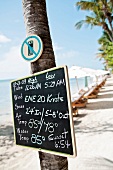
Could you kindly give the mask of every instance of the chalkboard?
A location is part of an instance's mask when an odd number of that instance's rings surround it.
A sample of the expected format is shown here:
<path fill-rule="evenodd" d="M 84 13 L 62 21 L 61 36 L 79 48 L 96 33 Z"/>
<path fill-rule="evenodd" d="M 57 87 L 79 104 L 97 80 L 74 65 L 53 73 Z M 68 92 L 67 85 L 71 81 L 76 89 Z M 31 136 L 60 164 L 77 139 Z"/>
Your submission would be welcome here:
<path fill-rule="evenodd" d="M 76 156 L 76 148 L 75 143 L 74 130 L 72 114 L 71 107 L 70 92 L 68 76 L 67 67 L 63 66 L 64 67 L 57 67 L 47 70 L 38 73 L 31 76 L 16 80 L 11 82 L 12 102 L 13 113 L 14 123 L 14 127 L 15 141 L 17 145 L 21 145 L 27 147 L 37 148 L 39 150 L 43 152 L 47 152 L 68 157 L 69 156 Z"/>

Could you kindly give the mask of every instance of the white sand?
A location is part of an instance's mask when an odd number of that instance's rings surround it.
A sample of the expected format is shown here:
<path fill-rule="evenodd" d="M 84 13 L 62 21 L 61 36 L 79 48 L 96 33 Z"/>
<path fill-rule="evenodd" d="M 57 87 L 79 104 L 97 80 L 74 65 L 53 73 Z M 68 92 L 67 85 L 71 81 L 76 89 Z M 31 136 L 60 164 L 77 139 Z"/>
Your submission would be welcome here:
<path fill-rule="evenodd" d="M 79 110 L 79 116 L 75 118 L 75 125 L 76 139 L 78 156 L 74 159 L 69 159 L 69 164 L 70 170 L 113 170 L 113 77 L 109 79 L 108 79 L 105 85 L 100 91 L 97 99 L 92 99 L 88 100 L 87 108 L 85 109 Z"/>
<path fill-rule="evenodd" d="M 76 158 L 69 158 L 69 170 L 113 170 L 113 77 L 108 79 L 104 87 L 100 91 L 97 99 L 92 99 L 88 100 L 87 108 L 79 110 L 79 114 L 78 116 L 74 118 L 75 129 L 77 148 L 77 152 L 78 154 Z M 35 150 L 25 148 L 21 147 L 15 145 L 13 139 L 13 128 L 11 119 L 12 118 L 7 115 L 8 116 L 0 116 L 0 170 L 40 170 L 39 165 L 38 152 Z"/>

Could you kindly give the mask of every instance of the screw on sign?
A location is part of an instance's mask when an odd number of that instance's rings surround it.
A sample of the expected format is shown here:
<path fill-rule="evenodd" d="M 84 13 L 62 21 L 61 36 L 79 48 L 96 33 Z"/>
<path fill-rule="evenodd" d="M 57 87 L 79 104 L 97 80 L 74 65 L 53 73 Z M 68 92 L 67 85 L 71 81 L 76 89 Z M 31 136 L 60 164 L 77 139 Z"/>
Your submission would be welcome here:
<path fill-rule="evenodd" d="M 43 45 L 42 41 L 40 37 L 36 35 L 31 35 L 27 37 L 24 41 L 21 47 L 21 54 L 23 58 L 27 61 L 32 62 L 36 61 L 41 55 L 43 50 Z"/>

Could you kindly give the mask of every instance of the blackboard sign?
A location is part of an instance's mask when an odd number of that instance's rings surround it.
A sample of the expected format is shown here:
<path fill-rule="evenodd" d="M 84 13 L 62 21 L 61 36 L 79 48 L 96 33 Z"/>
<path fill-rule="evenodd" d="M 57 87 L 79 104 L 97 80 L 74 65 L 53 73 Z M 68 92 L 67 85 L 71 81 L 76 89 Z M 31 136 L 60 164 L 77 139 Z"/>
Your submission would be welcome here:
<path fill-rule="evenodd" d="M 66 66 L 62 67 L 57 67 L 34 74 L 34 75 L 11 82 L 12 100 L 13 109 L 14 125 L 15 140 L 17 145 L 20 145 L 39 149 L 40 151 L 47 152 L 68 157 L 69 156 L 75 156 L 76 152 L 73 121 L 71 107 L 70 93 L 68 77 L 67 71 L 67 67 Z"/>

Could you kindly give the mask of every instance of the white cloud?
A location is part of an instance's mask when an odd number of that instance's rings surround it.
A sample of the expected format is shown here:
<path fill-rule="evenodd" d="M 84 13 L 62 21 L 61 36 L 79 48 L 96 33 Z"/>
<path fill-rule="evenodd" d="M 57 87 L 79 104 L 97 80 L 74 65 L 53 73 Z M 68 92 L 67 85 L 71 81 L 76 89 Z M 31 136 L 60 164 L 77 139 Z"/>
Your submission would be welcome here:
<path fill-rule="evenodd" d="M 58 46 L 60 45 L 54 44 L 53 43 L 53 47 L 54 51 L 58 51 L 63 49 L 63 47 Z"/>
<path fill-rule="evenodd" d="M 1 61 L 0 62 L 0 79 L 16 78 L 24 77 L 25 76 L 30 74 L 30 63 L 29 63 L 22 58 L 20 52 L 20 46 L 16 46 L 12 47 L 5 55 L 4 53 L 4 57 L 5 59 Z"/>
<path fill-rule="evenodd" d="M 4 60 L 1 60 L 0 63 L 0 79 L 17 78 L 17 79 L 23 77 L 30 75 L 30 63 L 24 60 L 21 55 L 20 52 L 21 51 L 20 48 L 22 47 L 18 46 L 15 46 L 11 48 L 8 52 L 4 54 Z M 67 52 L 60 53 L 58 52 L 55 56 L 57 57 L 55 57 L 57 61 L 58 65 L 62 65 L 66 64 L 66 65 L 70 66 L 74 64 L 75 64 L 75 60 L 77 59 L 78 60 L 77 58 L 79 58 L 79 52 L 75 51 L 69 51 Z"/>
<path fill-rule="evenodd" d="M 63 52 L 62 53 L 60 52 L 61 53 L 57 52 L 55 56 L 57 65 L 59 66 L 60 64 L 60 66 L 63 65 L 67 65 L 69 67 L 73 65 L 74 64 L 76 64 L 75 60 L 76 61 L 80 60 L 78 59 L 80 56 L 79 52 L 77 51 L 71 50 L 73 51 Z"/>
<path fill-rule="evenodd" d="M 4 35 L 0 34 L 0 43 L 4 43 L 9 42 L 12 40 L 10 39 Z"/>
<path fill-rule="evenodd" d="M 78 57 L 79 56 L 79 52 L 77 51 L 72 50 L 72 51 L 65 52 L 56 54 L 57 57 L 60 58 L 66 58 L 64 59 L 70 58 L 70 59 L 74 57 Z"/>

